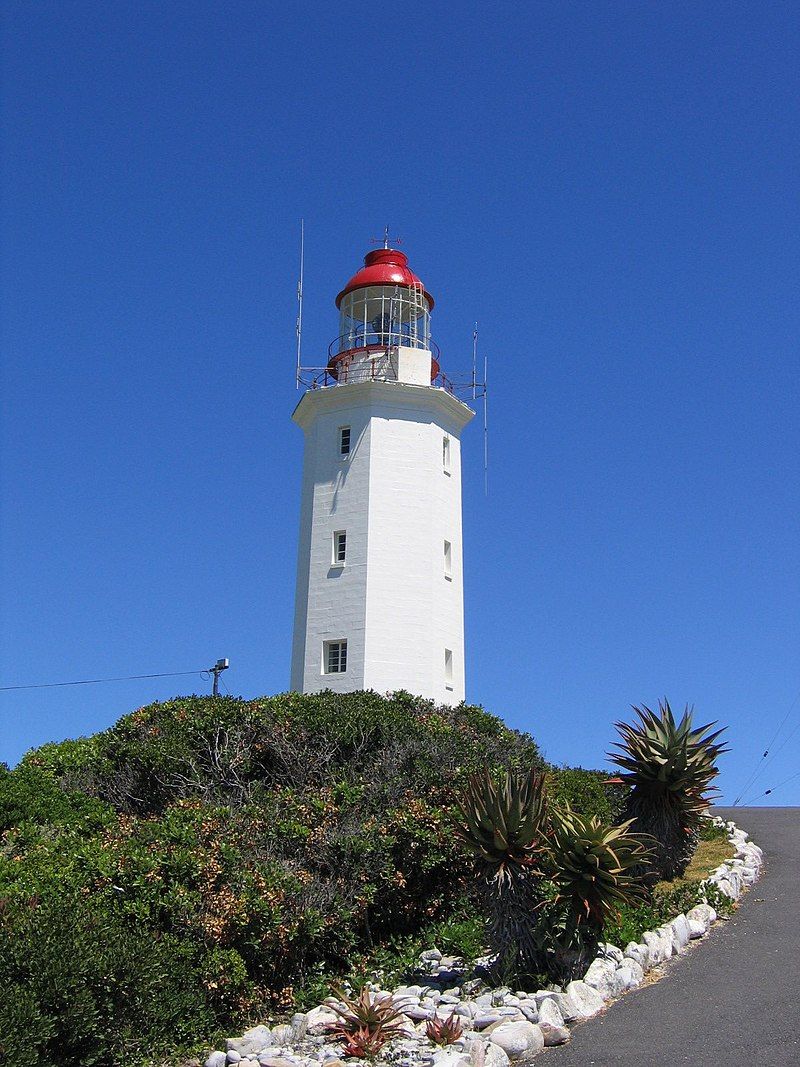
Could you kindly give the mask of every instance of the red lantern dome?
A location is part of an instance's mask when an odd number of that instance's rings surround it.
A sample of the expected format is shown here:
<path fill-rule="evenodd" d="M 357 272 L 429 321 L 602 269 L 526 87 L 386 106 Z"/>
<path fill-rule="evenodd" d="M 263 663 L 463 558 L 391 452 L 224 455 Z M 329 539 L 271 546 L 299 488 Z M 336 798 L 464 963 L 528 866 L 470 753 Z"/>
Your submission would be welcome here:
<path fill-rule="evenodd" d="M 422 291 L 430 309 L 434 307 L 434 300 L 426 290 L 423 283 L 408 267 L 408 259 L 404 252 L 389 248 L 381 248 L 369 252 L 365 257 L 365 264 L 350 280 L 336 298 L 336 305 L 339 309 L 342 299 L 349 293 L 358 289 L 375 286 L 399 286 L 418 289 Z"/>

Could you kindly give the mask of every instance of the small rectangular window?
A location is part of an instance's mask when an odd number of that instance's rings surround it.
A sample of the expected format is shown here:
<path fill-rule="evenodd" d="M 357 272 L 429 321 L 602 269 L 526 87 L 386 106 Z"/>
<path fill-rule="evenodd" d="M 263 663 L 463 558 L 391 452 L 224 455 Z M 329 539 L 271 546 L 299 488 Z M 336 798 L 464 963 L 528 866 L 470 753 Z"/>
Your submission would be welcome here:
<path fill-rule="evenodd" d="M 325 642 L 324 647 L 324 666 L 326 674 L 342 673 L 346 671 L 347 665 L 347 640 L 339 640 L 335 641 Z"/>
<path fill-rule="evenodd" d="M 445 678 L 446 688 L 452 689 L 453 673 L 453 654 L 451 650 L 445 648 L 444 653 L 444 658 Z"/>
<path fill-rule="evenodd" d="M 332 565 L 336 566 L 343 566 L 346 560 L 346 530 L 334 531 L 333 538 Z"/>
<path fill-rule="evenodd" d="M 450 473 L 450 438 L 446 434 L 443 438 L 442 454 L 443 468 L 445 473 Z"/>
<path fill-rule="evenodd" d="M 339 451 L 341 456 L 348 456 L 350 453 L 351 441 L 351 426 L 341 426 L 339 429 Z"/>
<path fill-rule="evenodd" d="M 447 580 L 452 580 L 452 547 L 450 541 L 444 540 L 444 575 Z"/>

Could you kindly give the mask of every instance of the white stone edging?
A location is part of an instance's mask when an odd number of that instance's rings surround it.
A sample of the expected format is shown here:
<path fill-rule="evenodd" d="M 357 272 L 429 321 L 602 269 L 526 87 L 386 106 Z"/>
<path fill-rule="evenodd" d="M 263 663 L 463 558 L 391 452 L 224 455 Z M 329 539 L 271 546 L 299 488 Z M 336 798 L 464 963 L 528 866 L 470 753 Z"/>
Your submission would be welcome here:
<path fill-rule="evenodd" d="M 565 988 L 535 991 L 489 990 L 473 998 L 461 987 L 463 960 L 446 956 L 434 949 L 423 953 L 420 963 L 439 984 L 452 978 L 452 988 L 441 992 L 427 985 L 399 986 L 391 993 L 374 988 L 375 997 L 391 995 L 405 1010 L 407 1037 L 387 1044 L 379 1059 L 396 1067 L 508 1067 L 514 1061 L 520 1066 L 547 1046 L 569 1041 L 569 1025 L 586 1020 L 606 1009 L 607 1003 L 642 984 L 646 973 L 687 948 L 691 941 L 703 938 L 718 918 L 714 907 L 704 901 L 626 946 L 625 951 L 605 942 L 582 979 L 568 983 Z M 204 1067 L 325 1067 L 343 1067 L 338 1046 L 323 1039 L 328 1027 L 338 1019 L 327 1003 L 295 1015 L 290 1025 L 256 1026 L 237 1038 L 228 1038 L 226 1051 L 211 1052 Z M 758 879 L 763 863 L 763 852 L 735 823 L 714 816 L 714 824 L 727 830 L 729 843 L 735 847 L 735 858 L 723 863 L 697 887 L 702 898 L 706 886 L 715 886 L 734 902 Z M 451 1046 L 437 1047 L 424 1036 L 425 1023 L 432 1018 L 445 1019 L 453 1013 L 461 1019 L 465 1034 Z"/>

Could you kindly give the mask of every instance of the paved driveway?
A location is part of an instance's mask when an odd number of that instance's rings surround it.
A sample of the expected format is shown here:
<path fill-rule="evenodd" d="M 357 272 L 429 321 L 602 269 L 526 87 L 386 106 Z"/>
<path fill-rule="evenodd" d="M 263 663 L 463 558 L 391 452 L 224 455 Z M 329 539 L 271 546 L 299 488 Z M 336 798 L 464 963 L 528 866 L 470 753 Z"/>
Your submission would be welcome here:
<path fill-rule="evenodd" d="M 682 1063 L 705 1067 L 800 1067 L 800 808 L 718 808 L 715 812 L 736 821 L 764 849 L 765 866 L 760 879 L 745 895 L 741 906 L 730 921 L 718 924 L 704 941 L 667 965 L 663 980 L 626 995 L 603 1015 L 574 1028 L 571 1044 L 547 1050 L 538 1061 L 545 1067 L 671 1067 Z"/>

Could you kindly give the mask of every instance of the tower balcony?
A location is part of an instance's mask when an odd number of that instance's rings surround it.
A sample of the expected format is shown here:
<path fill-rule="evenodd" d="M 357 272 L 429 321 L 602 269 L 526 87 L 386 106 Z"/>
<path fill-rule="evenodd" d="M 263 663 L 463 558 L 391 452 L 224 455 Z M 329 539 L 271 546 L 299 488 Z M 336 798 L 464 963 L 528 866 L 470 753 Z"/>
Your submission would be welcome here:
<path fill-rule="evenodd" d="M 440 387 L 453 393 L 453 385 L 440 370 L 440 351 L 438 345 L 428 337 L 424 342 L 402 330 L 394 331 L 383 332 L 363 331 L 356 335 L 338 335 L 328 347 L 328 362 L 326 368 L 318 373 L 311 384 L 312 388 L 349 384 L 371 380 Z"/>

